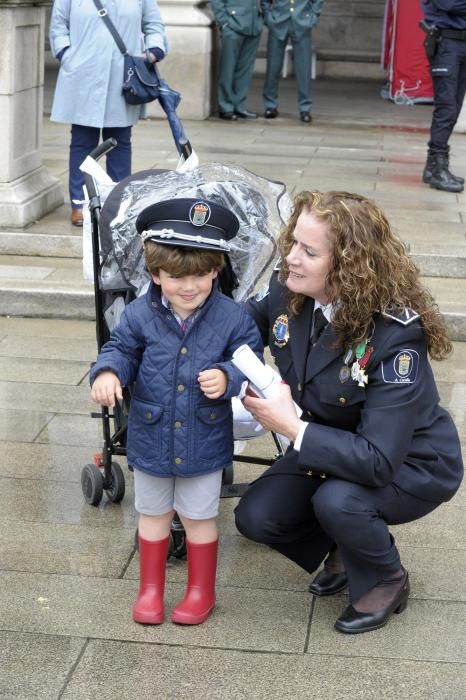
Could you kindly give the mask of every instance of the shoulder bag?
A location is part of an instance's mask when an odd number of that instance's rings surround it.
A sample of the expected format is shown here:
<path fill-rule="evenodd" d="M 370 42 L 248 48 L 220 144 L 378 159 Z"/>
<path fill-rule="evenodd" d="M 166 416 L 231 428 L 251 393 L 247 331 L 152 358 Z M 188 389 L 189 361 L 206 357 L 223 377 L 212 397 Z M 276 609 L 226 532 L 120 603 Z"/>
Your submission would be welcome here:
<path fill-rule="evenodd" d="M 93 0 L 99 15 L 106 25 L 124 58 L 124 72 L 122 90 L 123 97 L 128 104 L 137 105 L 148 103 L 155 100 L 159 97 L 159 88 L 160 82 L 154 65 L 148 65 L 142 56 L 133 56 L 127 53 L 127 49 L 123 41 L 109 17 L 108 12 L 102 5 L 99 0 Z"/>

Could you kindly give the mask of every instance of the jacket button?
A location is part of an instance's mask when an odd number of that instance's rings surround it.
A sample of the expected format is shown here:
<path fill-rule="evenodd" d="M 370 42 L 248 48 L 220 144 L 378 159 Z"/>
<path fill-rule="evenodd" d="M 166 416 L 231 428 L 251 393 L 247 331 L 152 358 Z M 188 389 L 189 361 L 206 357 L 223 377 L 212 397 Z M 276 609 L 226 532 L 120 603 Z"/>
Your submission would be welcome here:
<path fill-rule="evenodd" d="M 184 346 L 181 349 L 181 354 L 187 354 L 188 350 L 188 348 Z"/>
<path fill-rule="evenodd" d="M 152 417 L 152 412 L 150 411 L 146 411 L 148 412 L 145 412 L 144 416 L 146 420 L 150 420 L 153 416 Z"/>
<path fill-rule="evenodd" d="M 213 411 L 212 411 L 209 416 L 212 420 L 216 418 L 216 413 Z"/>
<path fill-rule="evenodd" d="M 182 427 L 182 422 L 178 420 L 174 422 L 176 423 L 174 424 L 176 429 L 178 429 Z"/>
<path fill-rule="evenodd" d="M 182 459 L 180 457 L 176 457 L 174 461 L 176 462 L 174 463 L 178 465 L 182 463 Z"/>
<path fill-rule="evenodd" d="M 177 387 L 178 392 L 183 392 L 185 390 L 185 386 L 183 384 L 179 384 Z"/>
<path fill-rule="evenodd" d="M 342 396 L 340 396 L 338 400 L 341 405 L 345 405 L 346 403 L 346 398 Z"/>

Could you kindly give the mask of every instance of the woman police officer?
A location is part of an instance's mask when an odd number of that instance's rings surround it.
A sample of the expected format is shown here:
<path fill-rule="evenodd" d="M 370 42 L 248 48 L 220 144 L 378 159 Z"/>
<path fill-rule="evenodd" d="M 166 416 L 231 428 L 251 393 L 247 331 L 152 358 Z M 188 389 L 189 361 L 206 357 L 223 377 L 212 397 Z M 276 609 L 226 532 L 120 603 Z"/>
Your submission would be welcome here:
<path fill-rule="evenodd" d="M 404 611 L 409 593 L 409 575 L 402 565 L 389 526 L 421 518 L 452 497 L 461 483 L 463 468 L 459 439 L 451 417 L 439 404 L 439 398 L 428 356 L 440 360 L 452 350 L 442 318 L 429 292 L 421 286 L 417 270 L 380 209 L 366 197 L 342 192 L 302 192 L 295 198 L 293 214 L 280 239 L 282 263 L 272 276 L 268 291 L 246 302 L 286 384 L 277 399 L 244 398 L 245 406 L 265 428 L 284 434 L 293 442 L 288 452 L 251 485 L 235 510 L 238 531 L 253 540 L 267 544 L 312 573 L 328 553 L 325 567 L 309 588 L 316 595 L 331 595 L 349 585 L 350 603 L 334 625 L 343 633 L 361 633 L 384 626 L 392 614 Z M 300 419 L 296 413 L 292 399 L 304 410 Z"/>

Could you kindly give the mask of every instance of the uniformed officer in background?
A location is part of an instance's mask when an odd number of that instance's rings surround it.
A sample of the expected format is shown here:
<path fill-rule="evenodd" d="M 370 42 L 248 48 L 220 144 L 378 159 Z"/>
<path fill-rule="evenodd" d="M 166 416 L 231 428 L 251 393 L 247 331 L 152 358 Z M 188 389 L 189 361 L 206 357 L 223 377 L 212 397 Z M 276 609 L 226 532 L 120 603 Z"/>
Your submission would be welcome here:
<path fill-rule="evenodd" d="M 311 574 L 329 552 L 325 567 L 309 586 L 313 595 L 332 595 L 349 586 L 351 603 L 334 624 L 343 633 L 361 633 L 384 626 L 392 614 L 404 611 L 409 596 L 409 579 L 388 526 L 419 519 L 453 496 L 462 480 L 463 468 L 459 438 L 450 414 L 439 405 L 439 396 L 428 357 L 444 359 L 452 350 L 443 319 L 428 291 L 421 286 L 417 270 L 380 209 L 364 196 L 342 192 L 302 192 L 295 198 L 293 214 L 279 241 L 282 263 L 271 279 L 269 290 L 247 303 L 284 381 L 277 399 L 244 398 L 244 405 L 265 428 L 289 437 L 293 446 L 247 489 L 236 509 L 236 525 L 244 536 L 272 547 Z M 304 412 L 299 419 L 292 398 Z"/>
<path fill-rule="evenodd" d="M 263 19 L 259 0 L 211 0 L 211 6 L 216 21 L 221 31 L 221 46 L 220 65 L 218 83 L 218 106 L 220 118 L 233 121 L 240 119 L 257 118 L 257 114 L 248 110 L 246 104 L 254 68 L 255 59 L 263 26 Z"/>
<path fill-rule="evenodd" d="M 449 168 L 449 147 L 448 142 L 461 110 L 466 90 L 466 0 L 422 0 L 425 23 L 430 27 L 425 44 L 430 64 L 434 93 L 434 108 L 431 127 L 431 136 L 428 146 L 427 162 L 423 172 L 423 181 L 436 189 L 454 192 L 462 192 L 464 188 L 464 178 L 453 175 Z"/>
<path fill-rule="evenodd" d="M 287 43 L 290 38 L 293 50 L 293 62 L 297 86 L 297 98 L 301 121 L 308 123 L 312 122 L 311 111 L 312 101 L 311 84 L 312 47 L 311 40 L 311 30 L 317 24 L 324 0 L 263 0 L 264 14 L 264 20 L 268 30 L 266 75 L 263 90 L 263 97 L 265 109 L 264 116 L 269 119 L 276 118 L 278 114 L 278 96 L 280 75 Z"/>

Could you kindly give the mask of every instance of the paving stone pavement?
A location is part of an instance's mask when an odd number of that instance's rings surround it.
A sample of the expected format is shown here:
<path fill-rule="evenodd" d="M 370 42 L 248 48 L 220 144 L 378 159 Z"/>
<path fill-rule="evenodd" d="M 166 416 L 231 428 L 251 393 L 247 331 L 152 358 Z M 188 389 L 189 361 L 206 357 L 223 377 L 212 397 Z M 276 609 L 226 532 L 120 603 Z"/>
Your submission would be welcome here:
<path fill-rule="evenodd" d="M 152 629 L 133 624 L 130 611 L 137 588 L 138 560 L 133 544 L 136 518 L 132 503 L 132 479 L 122 459 L 128 491 L 121 505 L 110 504 L 105 497 L 97 509 L 84 503 L 80 483 L 81 469 L 101 447 L 101 422 L 91 419 L 87 369 L 95 356 L 95 325 L 92 320 L 92 290 L 81 278 L 80 233 L 68 226 L 66 205 L 26 230 L 0 233 L 0 467 L 0 699 L 124 700 L 128 699 L 235 700 L 463 700 L 466 696 L 465 487 L 448 503 L 420 521 L 392 528 L 412 581 L 411 600 L 405 613 L 394 617 L 385 629 L 351 638 L 334 631 L 333 623 L 347 601 L 343 593 L 331 599 L 314 599 L 306 592 L 310 577 L 272 551 L 244 540 L 234 528 L 233 511 L 236 498 L 222 498 L 220 518 L 221 537 L 217 609 L 203 626 L 187 629 L 167 623 Z M 291 193 L 306 188 L 342 188 L 372 195 L 384 208 L 402 237 L 408 242 L 458 338 L 463 340 L 466 299 L 463 286 L 466 273 L 465 196 L 436 192 L 420 183 L 431 106 L 401 107 L 380 101 L 374 84 L 316 84 L 315 122 L 309 127 L 296 121 L 292 84 L 287 82 L 279 120 L 227 125 L 217 120 L 185 123 L 186 129 L 203 162 L 211 160 L 241 164 L 260 174 L 285 181 Z M 453 357 L 434 366 L 442 403 L 451 411 L 466 448 L 466 343 L 455 341 Z M 163 121 L 139 123 L 134 135 L 135 169 L 175 166 L 176 156 Z M 66 182 L 68 128 L 44 122 L 44 163 Z M 168 565 L 167 609 L 180 597 L 185 578 L 186 562 L 173 559 Z M 269 435 L 248 442 L 248 454 L 271 457 L 275 450 Z M 262 466 L 235 464 L 235 482 L 249 482 L 262 472 Z M 453 165 L 460 174 L 466 151 L 466 136 L 453 136 Z M 260 108 L 260 84 L 256 82 L 249 107 Z"/>

